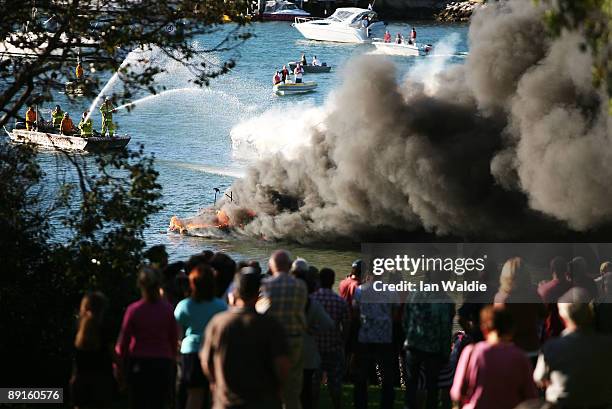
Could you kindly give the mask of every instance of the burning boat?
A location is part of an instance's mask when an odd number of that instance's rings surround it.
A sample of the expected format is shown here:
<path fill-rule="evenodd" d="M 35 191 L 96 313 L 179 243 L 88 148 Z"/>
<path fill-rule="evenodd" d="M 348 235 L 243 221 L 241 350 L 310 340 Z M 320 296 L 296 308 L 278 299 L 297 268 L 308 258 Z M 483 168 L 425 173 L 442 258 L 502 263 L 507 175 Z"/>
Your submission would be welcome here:
<path fill-rule="evenodd" d="M 170 220 L 170 224 L 167 231 L 186 235 L 209 236 L 217 236 L 221 233 L 228 233 L 234 229 L 242 227 L 256 215 L 253 211 L 241 212 L 235 215 L 231 216 L 224 209 L 206 208 L 199 211 L 197 215 L 185 218 L 180 218 L 174 215 Z"/>

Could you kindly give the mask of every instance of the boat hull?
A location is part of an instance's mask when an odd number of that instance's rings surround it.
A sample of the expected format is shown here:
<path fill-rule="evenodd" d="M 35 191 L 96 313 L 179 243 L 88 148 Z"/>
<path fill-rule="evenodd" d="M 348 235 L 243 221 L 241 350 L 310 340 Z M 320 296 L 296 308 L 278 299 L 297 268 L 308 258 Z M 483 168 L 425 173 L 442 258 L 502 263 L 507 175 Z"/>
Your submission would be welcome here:
<path fill-rule="evenodd" d="M 373 44 L 379 52 L 389 55 L 404 56 L 422 56 L 426 55 L 430 49 L 428 46 L 418 46 L 407 44 L 386 43 L 382 42 L 375 41 L 371 43 Z"/>
<path fill-rule="evenodd" d="M 281 95 L 303 94 L 304 93 L 312 92 L 317 89 L 317 84 L 314 82 L 304 82 L 302 83 L 290 83 L 280 84 L 274 85 L 273 89 L 276 94 Z"/>
<path fill-rule="evenodd" d="M 366 43 L 370 42 L 373 37 L 381 37 L 384 33 L 385 27 L 384 23 L 380 22 L 373 23 L 368 29 L 352 27 L 347 25 L 331 24 L 325 20 L 314 20 L 303 22 L 297 22 L 292 25 L 305 37 L 310 40 L 325 41 L 347 43 Z"/>
<path fill-rule="evenodd" d="M 320 66 L 306 65 L 302 65 L 302 67 L 305 73 L 326 73 L 330 72 L 332 67 L 330 66 Z M 298 62 L 289 62 L 289 68 L 291 71 L 295 70 L 297 63 Z"/>
<path fill-rule="evenodd" d="M 108 137 L 95 137 L 83 138 L 79 136 L 72 136 L 21 129 L 16 129 L 9 133 L 9 137 L 13 142 L 31 144 L 45 147 L 53 149 L 77 151 L 101 151 L 116 150 L 125 148 L 132 137 L 126 135 L 117 136 L 112 138 Z"/>

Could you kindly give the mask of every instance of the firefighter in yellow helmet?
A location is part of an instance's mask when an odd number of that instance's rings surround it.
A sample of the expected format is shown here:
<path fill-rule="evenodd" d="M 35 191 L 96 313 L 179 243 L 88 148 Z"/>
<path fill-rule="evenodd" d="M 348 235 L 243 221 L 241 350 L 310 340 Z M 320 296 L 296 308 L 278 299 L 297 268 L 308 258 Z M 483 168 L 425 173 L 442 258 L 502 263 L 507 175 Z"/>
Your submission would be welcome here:
<path fill-rule="evenodd" d="M 54 128 L 59 128 L 64 115 L 64 113 L 61 109 L 60 105 L 56 105 L 54 109 L 51 114 L 52 118 L 52 123 Z"/>
<path fill-rule="evenodd" d="M 78 130 L 79 128 L 81 137 L 88 138 L 86 137 L 91 137 L 93 132 L 93 123 L 91 119 L 92 118 L 87 118 L 88 112 L 89 111 L 85 111 L 84 113 L 83 111 L 82 117 L 78 125 Z"/>
<path fill-rule="evenodd" d="M 112 119 L 112 113 L 115 112 L 115 108 L 112 103 L 109 97 L 106 97 L 103 103 L 100 108 L 100 112 L 102 113 L 102 128 L 101 132 L 103 137 L 106 136 L 106 132 L 108 129 L 109 136 L 113 138 L 114 132 L 114 125 Z"/>

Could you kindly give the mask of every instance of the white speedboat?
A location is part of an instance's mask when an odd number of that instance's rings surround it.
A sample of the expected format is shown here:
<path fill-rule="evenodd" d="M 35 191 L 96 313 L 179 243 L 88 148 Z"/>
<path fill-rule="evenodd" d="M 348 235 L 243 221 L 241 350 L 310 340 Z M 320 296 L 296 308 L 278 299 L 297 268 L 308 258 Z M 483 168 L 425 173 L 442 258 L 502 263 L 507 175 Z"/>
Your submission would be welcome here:
<path fill-rule="evenodd" d="M 279 95 L 286 95 L 299 94 L 306 93 L 314 91 L 317 87 L 317 82 L 302 82 L 300 83 L 288 82 L 285 83 L 280 83 L 273 86 L 274 92 Z"/>
<path fill-rule="evenodd" d="M 274 0 L 266 2 L 265 8 L 261 16 L 263 20 L 286 21 L 293 21 L 297 17 L 309 17 L 310 13 L 298 8 L 296 4 L 285 0 Z"/>
<path fill-rule="evenodd" d="M 381 40 L 375 39 L 372 43 L 376 48 L 379 52 L 390 55 L 407 56 L 423 56 L 427 54 L 432 49 L 432 45 L 423 45 L 403 43 L 399 44 L 392 42 L 385 42 Z"/>
<path fill-rule="evenodd" d="M 369 42 L 374 38 L 383 36 L 385 29 L 385 23 L 378 20 L 377 14 L 373 10 L 358 8 L 339 8 L 329 17 L 324 19 L 306 18 L 296 18 L 293 25 L 305 38 L 313 40 L 338 42 L 349 43 L 364 43 Z"/>

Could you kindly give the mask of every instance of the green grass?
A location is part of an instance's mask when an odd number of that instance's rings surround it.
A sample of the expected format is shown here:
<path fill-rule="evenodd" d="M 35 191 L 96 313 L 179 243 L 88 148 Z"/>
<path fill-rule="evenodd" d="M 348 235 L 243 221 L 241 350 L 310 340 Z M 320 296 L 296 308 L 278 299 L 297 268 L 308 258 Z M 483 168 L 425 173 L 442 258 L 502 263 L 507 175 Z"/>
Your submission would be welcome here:
<path fill-rule="evenodd" d="M 353 384 L 344 384 L 342 390 L 342 409 L 348 409 L 353 407 Z M 370 386 L 368 390 L 368 408 L 376 409 L 380 407 L 380 386 Z M 322 385 L 320 396 L 319 409 L 332 409 L 332 405 L 330 400 L 328 391 L 324 385 Z M 395 398 L 394 409 L 403 409 L 404 401 L 404 389 L 395 388 Z"/>

